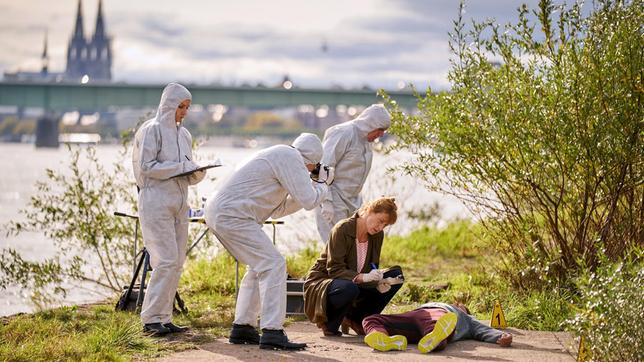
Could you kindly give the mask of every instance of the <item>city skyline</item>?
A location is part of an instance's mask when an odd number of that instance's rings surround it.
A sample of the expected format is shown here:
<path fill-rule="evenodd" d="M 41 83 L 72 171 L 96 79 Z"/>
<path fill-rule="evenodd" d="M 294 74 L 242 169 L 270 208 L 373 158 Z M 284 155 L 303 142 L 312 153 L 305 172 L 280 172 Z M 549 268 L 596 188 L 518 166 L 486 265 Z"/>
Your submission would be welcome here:
<path fill-rule="evenodd" d="M 168 1 L 139 1 L 130 3 L 120 0 L 104 0 L 103 5 L 107 34 L 113 38 L 114 61 L 112 69 L 114 81 L 134 83 L 161 83 L 175 80 L 187 83 L 257 84 L 276 85 L 286 74 L 300 87 L 363 87 L 394 89 L 410 82 L 422 90 L 429 84 L 436 89 L 448 88 L 447 74 L 449 67 L 448 33 L 458 12 L 458 1 L 356 1 L 348 3 L 329 1 L 323 4 L 288 1 L 246 1 L 234 4 L 187 0 L 179 4 Z M 19 3 L 2 0 L 0 4 L 0 48 L 0 71 L 36 71 L 40 69 L 43 39 L 48 32 L 49 71 L 65 71 L 66 50 L 73 30 L 78 0 L 57 1 L 58 7 L 53 9 L 46 0 L 31 0 Z M 523 1 L 479 1 L 466 2 L 466 19 L 482 20 L 492 17 L 501 25 L 516 19 L 516 9 Z M 91 30 L 99 0 L 84 0 L 82 4 L 85 31 Z M 531 8 L 535 8 L 537 0 L 527 2 Z"/>

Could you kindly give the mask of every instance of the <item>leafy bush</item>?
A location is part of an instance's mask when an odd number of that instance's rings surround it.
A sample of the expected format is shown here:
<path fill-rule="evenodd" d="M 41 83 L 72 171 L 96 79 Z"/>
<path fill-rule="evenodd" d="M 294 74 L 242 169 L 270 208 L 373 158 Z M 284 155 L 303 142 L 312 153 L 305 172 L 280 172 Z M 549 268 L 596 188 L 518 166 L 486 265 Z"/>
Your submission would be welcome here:
<path fill-rule="evenodd" d="M 65 296 L 67 289 L 88 283 L 110 292 L 120 292 L 123 286 L 129 283 L 134 243 L 134 222 L 131 218 L 116 217 L 113 213 L 119 209 L 137 211 L 137 205 L 134 176 L 124 165 L 130 162 L 129 153 L 135 130 L 144 122 L 144 116 L 135 127 L 124 132 L 121 136 L 122 146 L 111 168 L 104 167 L 104 163 L 97 158 L 95 146 L 75 147 L 67 145 L 69 154 L 68 173 L 47 168 L 45 180 L 36 182 L 37 192 L 31 198 L 26 208 L 19 211 L 26 221 L 12 221 L 2 227 L 8 236 L 28 231 L 40 232 L 55 243 L 55 256 L 39 261 L 27 260 L 16 250 L 10 248 L 0 249 L 0 290 L 14 284 L 32 292 L 32 300 L 41 306 L 51 301 L 57 296 Z M 208 250 L 215 242 L 207 233 L 200 243 L 199 250 Z M 204 228 L 190 228 L 190 240 L 195 240 Z M 192 205 L 198 205 L 195 190 L 187 196 Z M 139 228 L 139 241 L 137 247 L 142 248 L 143 244 Z M 193 150 L 199 146 L 193 142 Z"/>
<path fill-rule="evenodd" d="M 127 151 L 124 147 L 112 170 L 107 170 L 98 159 L 94 147 L 67 147 L 70 153 L 69 174 L 47 168 L 47 180 L 36 182 L 37 192 L 31 198 L 27 207 L 20 211 L 26 221 L 13 221 L 5 226 L 7 234 L 18 234 L 25 231 L 41 232 L 55 243 L 56 255 L 43 261 L 28 261 L 13 249 L 3 249 L 0 255 L 0 288 L 5 288 L 9 285 L 16 284 L 32 292 L 36 302 L 47 302 L 56 294 L 65 295 L 67 288 L 80 283 L 91 283 L 111 291 L 120 291 L 126 280 L 125 275 L 131 262 L 134 235 L 131 221 L 113 216 L 115 205 L 128 205 L 134 210 L 136 205 L 133 179 L 123 166 Z M 87 167 L 82 167 L 81 163 L 87 163 Z"/>
<path fill-rule="evenodd" d="M 584 302 L 580 311 L 575 318 L 569 321 L 571 329 L 579 335 L 584 336 L 592 361 L 644 361 L 644 289 L 644 265 L 640 263 L 629 266 L 625 264 L 603 268 L 594 273 L 583 283 L 582 292 L 582 298 Z"/>
<path fill-rule="evenodd" d="M 519 7 L 518 23 L 500 27 L 492 21 L 476 23 L 468 31 L 459 15 L 450 44 L 454 57 L 449 75 L 452 87 L 449 92 L 419 96 L 419 114 L 406 115 L 389 99 L 389 105 L 394 119 L 390 131 L 399 138 L 393 149 L 410 149 L 417 157 L 399 169 L 424 181 L 428 187 L 455 195 L 484 217 L 486 227 L 491 233 L 505 265 L 502 269 L 515 285 L 526 289 L 568 286 L 580 270 L 597 268 L 598 250 L 605 249 L 610 260 L 621 260 L 630 246 L 644 243 L 644 145 L 641 138 L 644 124 L 644 31 L 644 5 L 642 1 L 599 1 L 587 17 L 583 17 L 580 3 L 556 9 L 551 1 L 542 0 L 534 13 L 538 21 L 533 23 L 526 5 Z"/>

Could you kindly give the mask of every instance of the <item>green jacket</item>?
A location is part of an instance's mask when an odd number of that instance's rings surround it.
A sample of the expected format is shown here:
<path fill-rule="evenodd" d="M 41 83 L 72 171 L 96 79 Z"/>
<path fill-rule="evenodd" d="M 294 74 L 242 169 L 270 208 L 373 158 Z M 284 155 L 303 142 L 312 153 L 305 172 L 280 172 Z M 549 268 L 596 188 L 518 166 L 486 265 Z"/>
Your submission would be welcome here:
<path fill-rule="evenodd" d="M 342 220 L 335 225 L 331 232 L 330 239 L 321 255 L 308 273 L 304 285 L 304 305 L 305 313 L 310 321 L 314 323 L 326 322 L 327 288 L 334 279 L 352 280 L 358 274 L 357 269 L 356 231 L 358 216 L 356 212 L 351 218 Z M 368 246 L 365 263 L 360 273 L 368 273 L 371 269 L 370 263 L 379 264 L 380 254 L 384 236 L 382 232 L 368 236 Z"/>

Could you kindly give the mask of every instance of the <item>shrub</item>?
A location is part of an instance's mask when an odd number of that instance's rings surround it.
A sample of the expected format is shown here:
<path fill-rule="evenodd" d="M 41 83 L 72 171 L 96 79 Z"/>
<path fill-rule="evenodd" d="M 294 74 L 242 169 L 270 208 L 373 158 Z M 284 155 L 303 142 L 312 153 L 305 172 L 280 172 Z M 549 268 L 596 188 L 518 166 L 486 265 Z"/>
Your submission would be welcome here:
<path fill-rule="evenodd" d="M 131 262 L 134 235 L 130 221 L 113 215 L 115 205 L 129 205 L 133 210 L 136 204 L 133 179 L 123 166 L 127 150 L 124 146 L 112 170 L 106 169 L 97 157 L 95 147 L 84 148 L 67 146 L 70 153 L 69 174 L 47 168 L 47 180 L 36 182 L 37 192 L 31 198 L 27 207 L 19 212 L 24 216 L 24 221 L 13 221 L 4 226 L 7 234 L 17 234 L 27 231 L 41 232 L 55 243 L 56 251 L 54 256 L 42 261 L 25 260 L 17 251 L 7 248 L 0 252 L 0 289 L 13 284 L 31 291 L 35 302 L 46 302 L 56 295 L 65 295 L 67 289 L 80 283 L 91 283 L 107 290 L 120 291 L 126 280 L 125 275 Z"/>
<path fill-rule="evenodd" d="M 582 308 L 575 318 L 569 321 L 571 329 L 579 335 L 583 335 L 593 361 L 644 361 L 644 292 L 642 288 L 644 284 L 644 265 L 640 263 L 629 266 L 625 264 L 603 268 L 592 274 L 582 284 Z"/>
<path fill-rule="evenodd" d="M 644 243 L 644 145 L 641 138 L 644 124 L 644 46 L 644 4 L 640 1 L 598 1 L 588 16 L 584 17 L 580 3 L 555 9 L 551 1 L 542 0 L 534 14 L 538 20 L 533 23 L 526 5 L 519 7 L 518 23 L 500 27 L 492 21 L 474 23 L 471 29 L 466 29 L 459 15 L 450 44 L 454 57 L 449 75 L 452 87 L 449 92 L 419 96 L 419 114 L 406 115 L 389 99 L 393 122 L 390 131 L 399 138 L 393 149 L 410 149 L 417 157 L 398 169 L 424 181 L 428 187 L 455 195 L 481 215 L 503 258 L 505 275 L 518 286 L 526 289 L 569 286 L 581 269 L 598 267 L 598 250 L 605 249 L 610 260 L 621 260 L 630 246 Z"/>

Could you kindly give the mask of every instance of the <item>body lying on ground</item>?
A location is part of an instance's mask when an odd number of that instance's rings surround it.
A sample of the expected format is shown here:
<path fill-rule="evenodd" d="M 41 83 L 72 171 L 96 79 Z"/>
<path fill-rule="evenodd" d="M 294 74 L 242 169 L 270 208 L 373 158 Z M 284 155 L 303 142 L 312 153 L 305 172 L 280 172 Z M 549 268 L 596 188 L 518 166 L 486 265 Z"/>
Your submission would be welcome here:
<path fill-rule="evenodd" d="M 426 353 L 431 351 L 444 349 L 448 343 L 469 339 L 498 344 L 504 347 L 510 346 L 512 339 L 512 335 L 492 328 L 480 322 L 471 316 L 467 307 L 461 304 L 450 304 L 434 302 L 429 302 L 414 310 L 397 314 L 376 314 L 366 317 L 363 321 L 363 327 L 366 334 L 365 342 L 374 349 L 382 351 L 397 350 L 405 350 L 408 343 L 417 344 L 420 351 Z"/>

